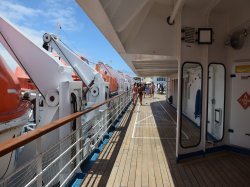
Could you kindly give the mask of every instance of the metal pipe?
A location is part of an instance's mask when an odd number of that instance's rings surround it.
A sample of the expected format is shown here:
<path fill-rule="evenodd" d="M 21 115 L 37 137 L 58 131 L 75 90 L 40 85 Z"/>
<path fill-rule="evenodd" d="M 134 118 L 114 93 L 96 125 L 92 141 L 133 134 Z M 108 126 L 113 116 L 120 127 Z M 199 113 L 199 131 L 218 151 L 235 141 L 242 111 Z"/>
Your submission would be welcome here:
<path fill-rule="evenodd" d="M 177 14 L 179 11 L 179 10 L 183 5 L 185 1 L 186 0 L 177 0 L 177 1 L 171 14 L 170 17 L 167 18 L 167 21 L 169 25 L 173 25 L 174 23 L 175 18 Z"/>

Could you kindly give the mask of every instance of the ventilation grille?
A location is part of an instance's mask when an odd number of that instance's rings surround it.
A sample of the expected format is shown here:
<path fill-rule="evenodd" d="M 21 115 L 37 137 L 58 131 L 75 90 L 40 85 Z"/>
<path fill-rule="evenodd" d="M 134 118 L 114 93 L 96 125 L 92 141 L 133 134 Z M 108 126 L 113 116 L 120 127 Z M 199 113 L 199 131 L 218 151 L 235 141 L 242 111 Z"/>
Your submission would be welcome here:
<path fill-rule="evenodd" d="M 187 43 L 195 43 L 196 39 L 196 33 L 195 28 L 191 27 L 183 27 L 182 30 L 182 41 L 186 42 Z"/>

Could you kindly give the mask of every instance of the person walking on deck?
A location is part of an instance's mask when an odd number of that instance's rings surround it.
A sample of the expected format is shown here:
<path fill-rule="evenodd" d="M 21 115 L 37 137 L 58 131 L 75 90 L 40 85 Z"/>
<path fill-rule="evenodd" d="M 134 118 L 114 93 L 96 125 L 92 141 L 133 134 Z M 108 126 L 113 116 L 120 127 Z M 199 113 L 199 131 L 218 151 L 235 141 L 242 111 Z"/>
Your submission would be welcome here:
<path fill-rule="evenodd" d="M 133 98 L 133 104 L 136 105 L 136 99 L 138 91 L 137 83 L 134 83 L 132 90 Z"/>
<path fill-rule="evenodd" d="M 143 89 L 143 95 L 145 99 L 146 91 L 146 84 L 144 84 L 142 85 Z"/>
<path fill-rule="evenodd" d="M 153 82 L 152 82 L 150 86 L 150 97 L 151 97 L 155 98 L 154 97 L 155 86 Z"/>
<path fill-rule="evenodd" d="M 139 84 L 138 89 L 138 94 L 139 96 L 141 106 L 142 104 L 142 100 L 144 88 L 141 84 Z"/>

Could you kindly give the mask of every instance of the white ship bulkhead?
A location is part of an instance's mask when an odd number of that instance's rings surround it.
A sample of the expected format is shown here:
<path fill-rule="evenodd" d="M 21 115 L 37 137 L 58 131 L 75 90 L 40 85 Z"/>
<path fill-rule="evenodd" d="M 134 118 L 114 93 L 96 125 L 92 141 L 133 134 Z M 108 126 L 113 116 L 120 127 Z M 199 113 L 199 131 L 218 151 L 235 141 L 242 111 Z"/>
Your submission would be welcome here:
<path fill-rule="evenodd" d="M 166 101 L 160 101 L 162 96 L 145 98 L 145 103 L 138 106 L 130 104 L 132 100 L 131 90 L 135 80 L 126 74 L 108 67 L 111 77 L 117 80 L 117 94 L 112 95 L 109 89 L 111 82 L 106 82 L 102 74 L 87 63 L 76 53 L 64 44 L 57 35 L 45 33 L 43 37 L 44 46 L 38 46 L 8 21 L 0 16 L 0 42 L 17 63 L 19 63 L 37 87 L 36 98 L 36 118 L 32 121 L 27 113 L 15 121 L 9 122 L 7 129 L 5 124 L 0 124 L 0 150 L 1 156 L 0 186 L 22 185 L 34 186 L 68 185 L 80 174 L 87 176 L 90 168 L 113 134 L 120 137 L 111 140 L 115 148 L 110 148 L 109 159 L 102 157 L 99 161 L 105 160 L 103 167 L 114 161 L 110 168 L 116 167 L 115 163 L 116 157 L 122 160 L 119 164 L 123 165 L 122 172 L 126 170 L 127 179 L 121 179 L 121 183 L 130 179 L 130 171 L 125 163 L 125 159 L 134 163 L 133 170 L 137 169 L 136 160 L 132 155 L 141 155 L 144 170 L 140 174 L 149 177 L 146 182 L 164 182 L 164 179 L 157 181 L 151 178 L 162 178 L 153 173 L 153 169 L 158 169 L 159 173 L 167 174 L 171 185 L 175 183 L 181 186 L 173 176 L 179 172 L 187 172 L 187 176 L 195 171 L 184 171 L 185 165 L 178 164 L 180 160 L 199 155 L 203 155 L 220 150 L 250 154 L 250 19 L 250 0 L 91 0 L 75 0 L 99 29 L 132 70 L 139 77 L 156 77 L 165 78 L 159 82 L 165 87 Z M 32 124 L 31 133 L 26 134 L 23 141 L 20 137 L 14 140 L 8 140 L 23 133 L 22 128 L 30 125 L 31 120 Z M 120 136 L 124 138 L 126 151 L 117 151 L 117 145 L 119 150 L 123 148 Z M 140 146 L 140 151 L 130 150 L 130 144 L 136 148 Z M 157 156 L 150 162 L 144 159 L 152 159 L 153 155 L 158 153 L 163 155 Z M 126 120 L 134 121 L 134 127 L 130 127 Z M 126 156 L 117 157 L 118 152 L 126 152 Z M 114 133 L 120 124 L 123 125 L 118 134 Z M 169 130 L 170 138 L 164 132 L 164 128 Z M 55 50 L 59 58 L 55 58 L 52 54 Z M 111 154 L 113 150 L 117 152 L 114 158 Z M 78 80 L 73 80 L 73 71 Z M 150 153 L 152 147 L 158 150 Z M 152 171 L 147 170 L 151 163 Z M 126 133 L 132 133 L 131 139 Z M 1 143 L 7 140 L 7 145 Z M 145 125 L 138 125 L 143 121 Z M 167 147 L 172 150 L 166 152 Z M 61 64 L 61 58 L 65 64 Z"/>
<path fill-rule="evenodd" d="M 142 77 L 155 76 L 167 77 L 167 98 L 173 97 L 172 105 L 185 116 L 178 115 L 177 150 L 177 157 L 183 154 L 201 151 L 211 148 L 211 144 L 205 142 L 212 142 L 212 147 L 222 145 L 234 146 L 249 150 L 250 146 L 249 125 L 250 109 L 249 105 L 250 83 L 249 72 L 250 58 L 249 54 L 250 44 L 250 24 L 249 1 L 245 0 L 238 1 L 228 0 L 191 0 L 187 1 L 183 0 L 170 1 L 157 0 L 153 1 L 149 0 L 133 1 L 122 0 L 118 1 L 110 1 L 102 0 L 89 2 L 77 0 L 79 4 L 128 64 L 137 75 Z M 183 127 L 181 122 L 184 117 L 200 128 L 200 134 L 196 142 L 186 147 L 181 145 L 181 131 Z M 196 96 L 198 88 L 201 92 L 201 113 L 199 117 L 194 115 Z M 187 62 L 192 62 L 200 64 L 197 74 L 194 67 L 184 68 Z M 94 12 L 98 10 L 98 17 Z"/>

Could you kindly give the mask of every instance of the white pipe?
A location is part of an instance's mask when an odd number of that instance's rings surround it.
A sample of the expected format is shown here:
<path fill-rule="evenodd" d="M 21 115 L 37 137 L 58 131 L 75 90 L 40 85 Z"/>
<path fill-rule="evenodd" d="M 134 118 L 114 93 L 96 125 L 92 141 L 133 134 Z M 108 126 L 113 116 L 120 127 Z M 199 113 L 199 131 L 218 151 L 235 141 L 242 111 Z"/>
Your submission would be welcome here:
<path fill-rule="evenodd" d="M 186 0 L 177 0 L 176 4 L 175 5 L 171 15 L 169 19 L 169 23 L 172 24 L 173 24 L 175 18 L 179 10 L 183 5 L 185 1 Z"/>

